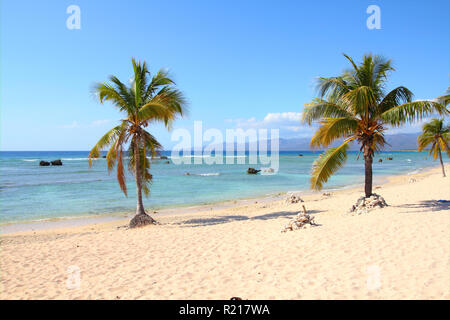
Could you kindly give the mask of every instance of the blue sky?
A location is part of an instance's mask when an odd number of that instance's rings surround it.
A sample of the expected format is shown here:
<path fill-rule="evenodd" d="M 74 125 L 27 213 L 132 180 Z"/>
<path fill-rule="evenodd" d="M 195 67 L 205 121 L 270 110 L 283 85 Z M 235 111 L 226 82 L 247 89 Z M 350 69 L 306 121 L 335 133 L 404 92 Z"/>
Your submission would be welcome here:
<path fill-rule="evenodd" d="M 202 120 L 204 128 L 265 127 L 280 127 L 282 137 L 306 136 L 312 129 L 301 126 L 298 121 L 298 114 L 306 103 L 315 97 L 314 77 L 338 75 L 347 66 L 343 51 L 359 61 L 364 53 L 373 52 L 393 59 L 395 70 L 390 79 L 390 86 L 404 85 L 414 92 L 416 99 L 428 99 L 443 94 L 449 83 L 450 1 L 438 1 L 249 1 L 220 0 L 164 1 L 91 1 L 73 0 L 17 1 L 1 2 L 1 113 L 0 150 L 89 150 L 103 134 L 122 117 L 116 109 L 107 104 L 102 106 L 92 96 L 91 89 L 93 82 L 106 80 L 113 73 L 125 82 L 131 77 L 131 57 L 146 60 L 153 72 L 163 67 L 170 69 L 179 87 L 186 95 L 190 103 L 190 117 L 177 122 L 175 127 L 192 128 L 193 120 Z M 66 28 L 67 8 L 72 3 L 81 8 L 81 30 L 70 30 Z M 368 30 L 366 8 L 373 3 L 381 8 L 381 30 Z M 171 136 L 162 126 L 149 129 L 168 148 L 172 147 Z M 409 133 L 418 130 L 418 125 L 402 130 Z"/>

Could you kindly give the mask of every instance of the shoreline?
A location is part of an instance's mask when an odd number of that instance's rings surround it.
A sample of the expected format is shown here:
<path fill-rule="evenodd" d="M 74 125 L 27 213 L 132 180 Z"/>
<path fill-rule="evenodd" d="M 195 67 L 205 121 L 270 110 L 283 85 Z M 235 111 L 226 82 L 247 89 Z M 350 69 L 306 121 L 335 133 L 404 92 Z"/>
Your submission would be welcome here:
<path fill-rule="evenodd" d="M 337 188 L 324 189 L 320 191 L 315 191 L 310 190 L 305 191 L 299 190 L 273 192 L 269 194 L 247 198 L 239 198 L 202 204 L 171 207 L 161 208 L 163 209 L 148 210 L 149 214 L 157 220 L 159 217 L 170 216 L 186 215 L 209 211 L 214 211 L 224 209 L 229 209 L 239 207 L 256 201 L 260 203 L 264 203 L 281 200 L 288 194 L 294 194 L 301 195 L 302 197 L 320 194 L 327 192 L 335 193 L 338 192 L 353 191 L 362 187 L 362 184 L 352 184 Z M 58 217 L 47 219 L 0 224 L 0 235 L 9 235 L 17 233 L 32 232 L 45 230 L 62 229 L 103 224 L 121 221 L 125 222 L 133 217 L 134 212 L 128 212 L 107 213 L 88 216 Z M 398 177 L 405 177 L 434 170 L 441 166 L 438 164 L 431 165 L 411 172 L 374 177 L 374 192 L 377 185 L 389 184 Z"/>
<path fill-rule="evenodd" d="M 103 193 L 87 193 L 83 195 L 92 202 L 92 198 L 99 198 L 98 205 L 94 203 L 83 204 L 82 197 L 75 198 L 69 208 L 64 208 L 64 193 L 56 192 L 57 198 L 43 196 L 45 201 L 37 201 L 37 207 L 30 207 L 26 201 L 22 210 L 17 206 L 21 200 L 9 191 L 9 187 L 4 189 L 10 193 L 4 193 L 4 200 L 5 210 L 0 221 L 0 234 L 4 230 L 9 233 L 13 230 L 30 230 L 48 228 L 47 223 L 57 226 L 71 226 L 69 221 L 73 220 L 75 224 L 85 224 L 100 221 L 108 221 L 132 216 L 134 212 L 134 206 L 133 201 L 122 201 L 120 193 L 113 193 L 108 190 L 110 203 L 106 202 L 106 206 L 101 204 Z M 186 198 L 182 201 L 168 201 L 164 196 L 160 199 L 151 197 L 146 206 L 147 211 L 151 213 L 155 211 L 165 214 L 171 214 L 186 210 L 192 211 L 191 207 L 208 206 L 215 206 L 236 201 L 257 199 L 286 193 L 292 191 L 304 194 L 310 193 L 308 179 L 303 177 L 297 183 L 291 178 L 290 188 L 280 183 L 270 184 L 263 188 L 250 184 L 244 194 L 232 191 L 223 196 L 219 195 L 212 197 L 208 197 L 208 189 L 204 189 L 198 200 L 193 197 Z M 322 192 L 332 192 L 337 189 L 346 189 L 354 187 L 363 182 L 363 171 L 356 172 L 358 182 L 352 181 L 351 175 L 344 179 L 337 179 L 335 184 L 332 179 Z M 413 172 L 418 169 L 400 165 L 396 167 L 394 163 L 393 169 L 390 164 L 387 171 L 378 172 L 374 176 L 374 183 L 383 183 L 391 175 L 399 175 Z M 413 165 L 421 169 L 438 165 L 431 162 L 421 163 Z M 309 168 L 303 168 L 302 175 L 307 175 Z M 388 156 L 387 150 L 379 155 L 381 157 Z M 33 196 L 27 190 L 25 196 Z M 6 194 L 12 197 L 8 203 Z M 171 199 L 178 196 L 178 194 L 172 194 Z M 221 188 L 219 183 L 214 189 Z M 298 153 L 307 151 L 294 151 Z M 79 188 L 77 183 L 74 188 Z M 183 180 L 183 184 L 188 182 Z"/>

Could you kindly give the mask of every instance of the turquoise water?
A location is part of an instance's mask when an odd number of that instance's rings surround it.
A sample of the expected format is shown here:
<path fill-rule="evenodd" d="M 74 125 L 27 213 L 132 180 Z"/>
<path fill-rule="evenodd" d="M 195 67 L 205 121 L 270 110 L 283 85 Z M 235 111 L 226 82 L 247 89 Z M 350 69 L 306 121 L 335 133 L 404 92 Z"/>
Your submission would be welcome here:
<path fill-rule="evenodd" d="M 116 181 L 115 172 L 108 176 L 105 159 L 98 159 L 92 169 L 88 168 L 87 151 L 56 152 L 0 152 L 0 224 L 56 218 L 129 212 L 134 211 L 136 198 L 134 181 L 131 174 L 127 174 L 128 198 L 123 195 Z M 157 160 L 152 163 L 151 171 L 154 177 L 150 197 L 143 200 L 148 210 L 169 207 L 196 205 L 234 199 L 251 197 L 289 191 L 308 191 L 311 165 L 319 153 L 300 151 L 298 152 L 280 152 L 280 173 L 273 175 L 247 175 L 245 170 L 249 167 L 259 168 L 259 165 L 240 164 L 220 165 L 166 164 L 164 160 Z M 396 174 L 412 172 L 438 163 L 425 159 L 426 153 L 408 152 L 387 152 L 377 155 L 373 165 L 375 178 Z M 345 166 L 326 185 L 327 189 L 336 188 L 363 183 L 364 165 L 362 159 L 356 161 L 356 153 L 351 153 Z M 40 167 L 38 161 L 61 159 L 64 166 Z M 394 160 L 390 161 L 384 159 L 388 156 L 392 156 Z M 377 162 L 378 158 L 384 158 L 382 163 Z M 299 157 L 299 152 L 305 156 Z M 186 176 L 186 171 L 192 175 Z"/>

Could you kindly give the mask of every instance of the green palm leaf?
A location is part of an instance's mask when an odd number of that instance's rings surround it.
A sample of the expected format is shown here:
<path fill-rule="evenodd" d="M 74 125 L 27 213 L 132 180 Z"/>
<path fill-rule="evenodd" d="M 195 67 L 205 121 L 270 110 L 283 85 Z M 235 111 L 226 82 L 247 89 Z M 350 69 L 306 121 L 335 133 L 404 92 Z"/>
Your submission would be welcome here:
<path fill-rule="evenodd" d="M 314 135 L 311 141 L 311 147 L 326 147 L 336 140 L 340 138 L 344 138 L 354 134 L 353 133 L 357 130 L 358 122 L 355 118 L 325 118 L 321 120 L 321 124 L 319 128 Z"/>
<path fill-rule="evenodd" d="M 331 102 L 321 99 L 314 99 L 311 103 L 307 104 L 303 110 L 302 115 L 302 122 L 311 125 L 313 121 L 322 119 L 323 118 L 336 118 L 351 117 L 354 115 L 347 111 L 344 106 Z"/>
<path fill-rule="evenodd" d="M 449 111 L 445 107 L 438 103 L 430 100 L 423 101 L 416 101 L 396 106 L 382 113 L 380 117 L 384 122 L 393 126 L 400 126 L 406 123 L 412 123 L 416 121 L 421 120 L 425 117 L 430 115 L 434 113 L 438 113 L 440 115 L 448 115 Z"/>
<path fill-rule="evenodd" d="M 327 149 L 324 153 L 320 155 L 318 159 L 313 163 L 311 180 L 311 188 L 315 190 L 322 190 L 323 184 L 327 182 L 330 176 L 343 166 L 347 158 L 347 151 L 349 146 L 347 141 L 340 146 Z"/>

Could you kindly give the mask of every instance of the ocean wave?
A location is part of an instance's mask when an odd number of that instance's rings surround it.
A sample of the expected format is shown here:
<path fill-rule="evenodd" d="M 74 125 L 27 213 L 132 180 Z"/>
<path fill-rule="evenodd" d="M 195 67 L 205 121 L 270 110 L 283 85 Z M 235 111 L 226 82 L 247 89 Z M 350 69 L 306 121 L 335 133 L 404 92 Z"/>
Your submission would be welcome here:
<path fill-rule="evenodd" d="M 177 158 L 203 158 L 220 157 L 222 156 L 220 155 L 181 155 L 182 156 L 178 155 L 174 156 L 167 156 L 168 159 Z M 244 155 L 224 155 L 221 157 L 227 158 L 245 158 L 248 156 Z M 161 158 L 156 158 L 159 159 Z"/>
<path fill-rule="evenodd" d="M 60 160 L 65 161 L 76 161 L 89 160 L 89 158 L 63 158 Z"/>
<path fill-rule="evenodd" d="M 199 174 L 191 173 L 188 172 L 184 174 L 187 176 L 218 176 L 221 174 L 219 173 L 201 173 Z"/>
<path fill-rule="evenodd" d="M 29 162 L 35 162 L 40 160 L 38 159 L 22 159 L 22 161 Z"/>
<path fill-rule="evenodd" d="M 212 156 L 210 155 L 183 155 L 179 156 L 179 155 L 177 156 L 168 156 L 166 157 L 171 159 L 174 158 L 208 158 Z"/>

